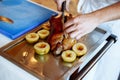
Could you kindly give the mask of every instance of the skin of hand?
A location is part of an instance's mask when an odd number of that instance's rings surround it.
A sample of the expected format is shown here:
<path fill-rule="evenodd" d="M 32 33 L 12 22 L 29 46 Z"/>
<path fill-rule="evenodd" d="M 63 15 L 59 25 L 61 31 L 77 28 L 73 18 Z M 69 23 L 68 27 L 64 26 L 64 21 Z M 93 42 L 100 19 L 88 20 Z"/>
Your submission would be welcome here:
<path fill-rule="evenodd" d="M 98 18 L 91 14 L 84 14 L 82 15 L 83 14 L 79 15 L 69 20 L 64 24 L 65 32 L 69 34 L 71 38 L 74 38 L 79 39 L 86 34 L 87 34 L 93 31 L 96 27 L 97 25 L 98 27 L 99 23 Z"/>
<path fill-rule="evenodd" d="M 63 2 L 66 1 L 66 10 L 69 11 L 69 4 L 71 0 L 53 0 L 55 1 L 57 5 L 57 9 L 60 11 L 61 11 L 61 7 Z"/>
<path fill-rule="evenodd" d="M 104 22 L 110 21 L 113 20 L 120 19 L 120 2 L 118 2 L 114 4 L 104 8 L 98 10 L 91 13 L 86 14 L 82 14 L 75 17 L 67 21 L 64 25 L 65 32 L 69 34 L 71 38 L 74 38 L 79 39 L 83 36 L 91 32 L 100 24 Z"/>

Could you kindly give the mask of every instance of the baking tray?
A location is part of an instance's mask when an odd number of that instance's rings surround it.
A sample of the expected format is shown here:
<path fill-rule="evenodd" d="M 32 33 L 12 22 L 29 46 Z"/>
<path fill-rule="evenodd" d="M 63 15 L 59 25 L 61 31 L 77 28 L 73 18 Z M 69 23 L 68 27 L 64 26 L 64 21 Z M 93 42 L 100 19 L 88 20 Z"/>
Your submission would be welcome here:
<path fill-rule="evenodd" d="M 58 14 L 57 11 L 55 11 L 46 7 L 36 3 L 29 0 L 3 0 L 1 1 L 0 2 L 0 16 L 3 16 L 11 19 L 12 21 L 13 19 L 13 24 L 5 23 L 7 22 L 0 21 L 0 33 L 1 33 L 10 38 L 14 40 L 15 39 L 19 37 L 25 33 L 35 28 L 39 25 L 48 20 L 49 20 L 49 19 L 52 15 L 56 15 Z"/>
<path fill-rule="evenodd" d="M 76 74 L 81 71 L 86 72 L 81 69 L 84 69 L 86 65 L 95 57 L 102 48 L 104 48 L 104 47 L 108 41 L 107 39 L 109 38 L 111 34 L 110 32 L 100 28 L 96 28 L 93 32 L 89 33 L 84 40 L 79 40 L 87 46 L 88 52 L 83 56 L 77 59 L 76 60 L 75 62 L 71 63 L 67 63 L 63 62 L 60 56 L 54 56 L 53 57 L 52 52 L 48 53 L 47 55 L 41 56 L 38 55 L 34 52 L 33 45 L 27 43 L 24 37 L 25 37 L 26 34 L 20 37 L 8 44 L 1 48 L 0 51 L 1 55 L 6 58 L 10 61 L 17 65 L 23 69 L 27 71 L 33 75 L 37 77 L 41 80 L 74 80 L 80 76 L 79 74 Z M 28 32 L 36 32 L 42 28 L 40 27 L 44 24 L 46 24 L 46 22 L 41 25 L 40 25 L 36 28 Z M 88 70 L 85 69 L 87 72 Z M 91 62 L 90 64 L 92 65 Z M 88 67 L 87 69 L 89 69 Z M 79 79 L 81 79 L 80 77 Z M 77 70 L 77 73 L 76 72 Z"/>

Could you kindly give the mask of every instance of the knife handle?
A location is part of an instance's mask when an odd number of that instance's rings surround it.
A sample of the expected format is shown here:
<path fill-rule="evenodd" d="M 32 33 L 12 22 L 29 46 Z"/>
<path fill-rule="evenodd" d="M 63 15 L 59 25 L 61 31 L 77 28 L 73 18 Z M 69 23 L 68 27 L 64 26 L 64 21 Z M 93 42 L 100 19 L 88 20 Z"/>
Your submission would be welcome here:
<path fill-rule="evenodd" d="M 61 11 L 64 12 L 66 7 L 66 2 L 65 0 L 62 4 L 62 6 Z"/>

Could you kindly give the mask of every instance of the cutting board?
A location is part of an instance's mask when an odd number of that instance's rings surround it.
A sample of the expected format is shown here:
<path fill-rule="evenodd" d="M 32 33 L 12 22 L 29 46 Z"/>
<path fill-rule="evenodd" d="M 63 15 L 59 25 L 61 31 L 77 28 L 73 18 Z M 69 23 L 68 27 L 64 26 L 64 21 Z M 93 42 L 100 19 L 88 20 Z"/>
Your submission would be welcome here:
<path fill-rule="evenodd" d="M 52 15 L 57 15 L 57 12 L 56 12 L 52 10 L 47 8 L 40 5 L 38 5 L 26 0 L 2 0 L 4 1 L 0 2 L 0 16 L 4 16 L 9 18 L 13 20 L 15 22 L 12 24 L 0 21 L 0 33 L 1 33 L 12 39 L 16 39 L 17 38 L 23 34 L 29 31 L 48 20 Z"/>

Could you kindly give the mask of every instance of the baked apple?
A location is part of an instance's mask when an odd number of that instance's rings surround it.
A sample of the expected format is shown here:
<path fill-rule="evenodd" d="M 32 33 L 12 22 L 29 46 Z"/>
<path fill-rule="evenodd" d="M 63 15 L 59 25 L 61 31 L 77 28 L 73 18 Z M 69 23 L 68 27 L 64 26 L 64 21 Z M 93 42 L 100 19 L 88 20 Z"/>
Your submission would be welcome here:
<path fill-rule="evenodd" d="M 63 61 L 67 62 L 71 62 L 75 61 L 76 57 L 76 53 L 73 51 L 71 50 L 67 50 L 62 52 L 61 56 L 63 60 Z"/>
<path fill-rule="evenodd" d="M 50 26 L 49 22 L 44 23 L 46 24 L 42 24 L 42 26 L 41 26 L 43 29 L 50 30 Z"/>
<path fill-rule="evenodd" d="M 74 44 L 72 48 L 72 50 L 78 55 L 76 56 L 81 56 L 85 54 L 86 54 L 87 50 L 87 48 L 84 44 L 79 42 L 79 43 Z"/>
<path fill-rule="evenodd" d="M 34 46 L 35 52 L 40 55 L 42 55 L 47 54 L 50 50 L 50 45 L 46 42 L 38 42 L 40 43 L 36 43 Z"/>
<path fill-rule="evenodd" d="M 38 41 L 39 39 L 39 35 L 36 33 L 29 33 L 25 36 L 25 40 L 26 38 L 27 42 L 32 43 L 34 43 Z"/>
<path fill-rule="evenodd" d="M 47 30 L 43 29 L 37 32 L 39 36 L 41 39 L 44 39 L 51 33 Z"/>

